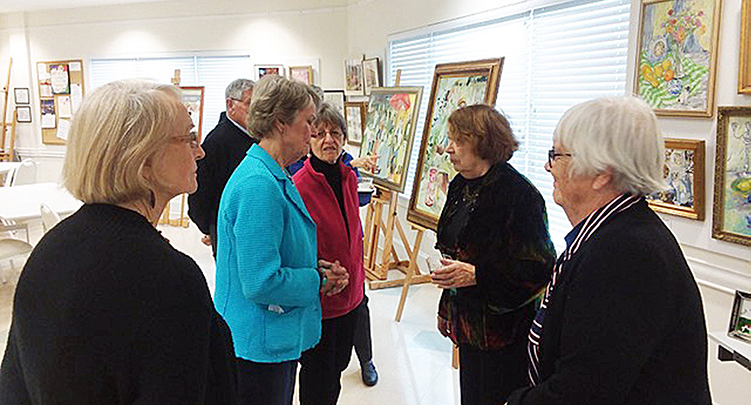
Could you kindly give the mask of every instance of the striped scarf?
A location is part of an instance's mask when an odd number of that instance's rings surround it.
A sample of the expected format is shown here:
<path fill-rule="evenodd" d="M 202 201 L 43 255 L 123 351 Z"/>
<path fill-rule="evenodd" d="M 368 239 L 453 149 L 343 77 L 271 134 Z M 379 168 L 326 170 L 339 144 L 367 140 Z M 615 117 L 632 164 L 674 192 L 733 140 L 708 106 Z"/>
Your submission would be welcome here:
<path fill-rule="evenodd" d="M 636 204 L 642 198 L 623 193 L 586 217 L 580 230 L 573 240 L 557 260 L 554 267 L 552 278 L 547 287 L 543 301 L 530 328 L 527 350 L 529 359 L 528 376 L 531 385 L 536 386 L 540 381 L 539 367 L 540 363 L 539 352 L 545 313 L 557 282 L 566 263 L 570 261 L 586 241 L 605 223 L 614 216 Z"/>

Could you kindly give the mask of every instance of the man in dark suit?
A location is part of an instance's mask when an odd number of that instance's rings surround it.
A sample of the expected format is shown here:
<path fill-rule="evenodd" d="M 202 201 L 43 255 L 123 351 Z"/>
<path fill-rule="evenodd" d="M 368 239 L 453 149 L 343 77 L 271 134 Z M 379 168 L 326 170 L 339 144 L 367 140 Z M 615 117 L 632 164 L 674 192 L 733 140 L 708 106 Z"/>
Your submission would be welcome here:
<path fill-rule="evenodd" d="M 251 145 L 257 141 L 251 137 L 247 129 L 248 108 L 250 104 L 254 82 L 247 79 L 236 79 L 225 89 L 226 105 L 226 112 L 221 113 L 219 121 L 215 128 L 206 136 L 202 146 L 206 154 L 204 159 L 198 161 L 197 177 L 198 181 L 198 190 L 188 197 L 189 210 L 188 215 L 205 236 L 202 240 L 206 245 L 211 245 L 214 257 L 216 257 L 216 237 L 217 215 L 221 196 L 227 181 L 246 154 Z"/>

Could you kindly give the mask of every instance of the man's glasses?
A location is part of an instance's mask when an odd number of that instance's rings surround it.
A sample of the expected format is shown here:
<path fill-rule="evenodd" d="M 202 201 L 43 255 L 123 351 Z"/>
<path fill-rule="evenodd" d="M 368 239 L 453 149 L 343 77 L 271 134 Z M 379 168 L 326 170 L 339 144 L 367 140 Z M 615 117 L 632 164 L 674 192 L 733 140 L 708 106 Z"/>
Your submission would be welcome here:
<path fill-rule="evenodd" d="M 245 101 L 241 99 L 230 97 L 231 100 L 236 101 L 242 104 L 247 107 L 248 106 L 250 105 L 251 101 L 251 99 L 249 99 Z"/>
<path fill-rule="evenodd" d="M 331 135 L 334 139 L 338 140 L 342 140 L 344 136 L 343 132 L 339 130 L 332 130 L 330 131 L 322 130 L 315 133 L 313 134 L 313 138 L 318 138 L 323 139 L 327 134 Z"/>
<path fill-rule="evenodd" d="M 569 153 L 559 153 L 554 150 L 556 149 L 550 149 L 548 152 L 548 164 L 551 168 L 553 166 L 553 162 L 555 161 L 557 157 L 565 156 L 570 157 L 573 155 Z"/>

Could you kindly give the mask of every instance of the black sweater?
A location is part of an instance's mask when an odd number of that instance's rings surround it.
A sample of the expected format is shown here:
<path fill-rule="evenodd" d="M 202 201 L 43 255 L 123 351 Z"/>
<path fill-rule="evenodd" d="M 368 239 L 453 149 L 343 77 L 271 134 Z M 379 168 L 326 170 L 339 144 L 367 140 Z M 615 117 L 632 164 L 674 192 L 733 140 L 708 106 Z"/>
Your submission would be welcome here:
<path fill-rule="evenodd" d="M 47 233 L 33 251 L 20 277 L 14 299 L 13 319 L 0 374 L 0 404 L 235 404 L 234 352 L 228 327 L 214 308 L 204 277 L 194 261 L 176 250 L 139 214 L 115 205 L 87 205 Z"/>

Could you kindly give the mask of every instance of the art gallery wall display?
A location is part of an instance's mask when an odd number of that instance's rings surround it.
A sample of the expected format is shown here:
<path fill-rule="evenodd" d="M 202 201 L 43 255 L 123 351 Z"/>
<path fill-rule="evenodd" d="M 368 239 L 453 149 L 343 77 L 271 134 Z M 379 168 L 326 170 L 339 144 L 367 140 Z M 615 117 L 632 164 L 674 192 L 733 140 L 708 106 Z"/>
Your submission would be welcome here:
<path fill-rule="evenodd" d="M 751 107 L 718 107 L 715 172 L 715 182 L 713 210 L 712 236 L 717 239 L 751 246 Z"/>
<path fill-rule="evenodd" d="M 37 83 L 39 88 L 42 141 L 46 144 L 65 144 L 68 137 L 72 116 L 81 105 L 85 89 L 84 81 L 83 60 L 61 60 L 53 61 L 37 62 Z"/>
<path fill-rule="evenodd" d="M 362 136 L 365 129 L 368 103 L 364 102 L 351 102 L 347 101 L 345 104 L 345 119 L 347 126 L 347 134 L 348 136 L 347 143 L 354 146 L 360 146 L 362 141 Z"/>
<path fill-rule="evenodd" d="M 363 81 L 363 87 L 365 95 L 369 95 L 372 88 L 381 86 L 381 71 L 380 60 L 377 56 L 373 58 L 365 59 L 362 61 Z"/>
<path fill-rule="evenodd" d="M 436 65 L 431 90 L 415 176 L 415 180 L 406 218 L 411 222 L 430 229 L 436 230 L 438 220 L 446 200 L 449 182 L 457 174 L 445 151 L 448 141 L 448 118 L 451 113 L 461 107 L 481 103 L 495 105 L 504 58 L 443 64 Z"/>
<path fill-rule="evenodd" d="M 337 108 L 337 109 L 344 117 L 345 111 L 344 112 L 345 101 L 345 94 L 344 90 L 324 90 L 323 101 L 327 102 Z"/>
<path fill-rule="evenodd" d="M 736 291 L 731 314 L 731 318 L 728 333 L 729 336 L 741 339 L 747 342 L 751 342 L 751 293 Z"/>
<path fill-rule="evenodd" d="M 378 155 L 376 168 L 372 172 L 362 169 L 360 173 L 373 177 L 374 183 L 393 191 L 402 192 L 405 186 L 409 161 L 422 95 L 422 87 L 390 87 L 372 89 L 368 106 L 365 129 L 363 135 L 359 157 Z"/>
<path fill-rule="evenodd" d="M 748 37 L 751 35 L 751 0 L 743 0 L 742 4 L 741 19 L 741 29 L 739 67 L 738 93 L 747 94 L 751 94 L 751 38 Z"/>
<path fill-rule="evenodd" d="M 31 107 L 29 106 L 17 106 L 16 109 L 16 119 L 18 123 L 30 123 L 32 122 L 31 115 Z"/>
<path fill-rule="evenodd" d="M 284 65 L 280 64 L 255 64 L 254 67 L 254 74 L 255 80 L 259 80 L 262 77 L 268 74 L 273 74 L 278 75 L 284 77 L 285 75 L 285 70 Z"/>
<path fill-rule="evenodd" d="M 656 211 L 698 220 L 704 220 L 705 205 L 704 201 L 705 191 L 704 187 L 705 181 L 705 141 L 701 140 L 681 139 L 665 139 L 665 155 L 664 178 L 669 187 L 665 190 L 646 196 L 649 206 Z"/>
<path fill-rule="evenodd" d="M 313 72 L 313 68 L 310 64 L 306 66 L 291 66 L 288 68 L 289 72 L 289 78 L 293 80 L 299 81 L 308 85 L 313 85 L 313 79 L 314 77 Z"/>
<path fill-rule="evenodd" d="M 721 0 L 642 0 L 641 17 L 639 22 L 638 45 L 634 84 L 635 88 L 634 93 L 647 102 L 658 116 L 681 116 L 712 117 L 714 109 L 714 94 L 716 74 L 718 40 L 720 28 Z"/>
<path fill-rule="evenodd" d="M 30 93 L 28 88 L 14 88 L 14 101 L 16 105 L 21 105 L 30 104 Z"/>
<path fill-rule="evenodd" d="M 363 57 L 363 56 L 349 58 L 344 60 L 345 68 L 345 92 L 348 94 L 363 94 L 364 89 L 362 65 Z"/>
<path fill-rule="evenodd" d="M 202 138 L 203 108 L 204 104 L 204 86 L 180 86 L 181 92 L 181 100 L 190 114 L 193 125 L 193 130 L 196 131 L 198 143 L 201 144 Z"/>

